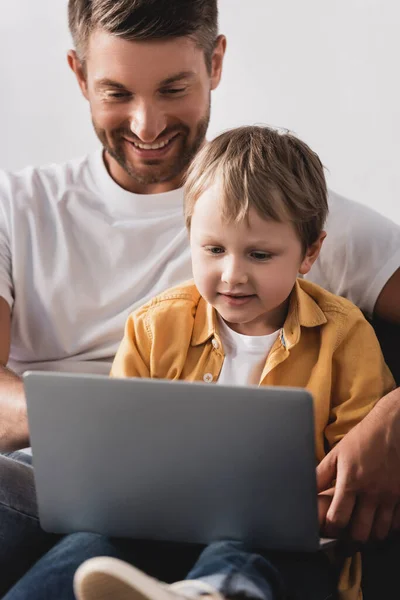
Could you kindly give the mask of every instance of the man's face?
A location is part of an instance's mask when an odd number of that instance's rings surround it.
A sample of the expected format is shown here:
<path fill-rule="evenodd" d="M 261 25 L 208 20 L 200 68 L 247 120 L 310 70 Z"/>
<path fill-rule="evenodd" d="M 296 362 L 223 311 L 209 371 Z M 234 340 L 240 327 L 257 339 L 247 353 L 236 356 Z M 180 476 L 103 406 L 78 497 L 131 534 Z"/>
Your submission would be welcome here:
<path fill-rule="evenodd" d="M 304 254 L 301 243 L 293 225 L 288 222 L 283 223 L 264 219 L 252 207 L 249 212 L 248 219 L 238 223 L 228 223 L 223 219 L 219 205 L 219 186 L 215 184 L 203 193 L 196 202 L 192 218 L 190 235 L 194 281 L 200 293 L 217 311 L 233 330 L 246 335 L 263 335 L 271 333 L 282 326 L 286 316 L 288 300 L 299 272 L 303 274 L 307 273 L 318 255 L 319 241 Z"/>
<path fill-rule="evenodd" d="M 68 59 L 77 76 L 83 92 L 89 101 L 95 130 L 106 151 L 105 155 L 110 174 L 123 188 L 140 193 L 159 193 L 179 187 L 185 169 L 204 141 L 210 116 L 210 91 L 218 85 L 222 60 L 214 56 L 212 73 L 208 73 L 205 62 L 204 51 L 198 48 L 193 40 L 185 37 L 158 41 L 127 41 L 98 30 L 90 36 L 86 64 L 86 73 L 80 72 L 76 57 Z"/>

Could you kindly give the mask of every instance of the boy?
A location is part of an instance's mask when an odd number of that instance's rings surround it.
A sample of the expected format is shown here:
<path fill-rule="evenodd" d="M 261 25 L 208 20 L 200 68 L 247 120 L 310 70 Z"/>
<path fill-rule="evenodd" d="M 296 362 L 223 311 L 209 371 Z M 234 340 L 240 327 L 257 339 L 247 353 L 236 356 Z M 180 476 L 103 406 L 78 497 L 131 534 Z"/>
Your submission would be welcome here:
<path fill-rule="evenodd" d="M 377 401 L 394 387 L 394 382 L 385 364 L 374 332 L 359 310 L 350 302 L 298 277 L 307 274 L 317 258 L 326 234 L 323 229 L 327 211 L 327 190 L 321 162 L 308 146 L 289 133 L 282 133 L 266 127 L 244 127 L 222 134 L 202 149 L 189 169 L 185 185 L 185 217 L 190 236 L 194 281 L 162 293 L 129 317 L 122 342 L 116 355 L 111 373 L 115 377 L 150 377 L 231 384 L 285 385 L 307 388 L 314 396 L 316 459 L 321 462 L 327 451 L 369 412 Z M 83 565 L 77 572 L 75 583 L 77 596 L 83 600 L 98 598 L 139 598 L 160 599 L 174 595 L 193 596 L 207 595 L 231 597 L 239 595 L 261 598 L 284 598 L 293 584 L 276 562 L 252 555 L 239 545 L 226 543 L 216 549 L 222 553 L 222 562 L 215 566 L 215 544 L 206 549 L 191 575 L 195 582 L 183 582 L 168 589 L 132 567 L 111 559 L 95 559 Z M 339 587 L 342 598 L 348 600 L 360 597 L 360 558 L 357 554 L 343 566 Z M 234 590 L 227 583 L 229 576 L 225 565 L 247 557 L 254 566 L 244 574 L 257 590 L 252 596 L 245 585 Z"/>

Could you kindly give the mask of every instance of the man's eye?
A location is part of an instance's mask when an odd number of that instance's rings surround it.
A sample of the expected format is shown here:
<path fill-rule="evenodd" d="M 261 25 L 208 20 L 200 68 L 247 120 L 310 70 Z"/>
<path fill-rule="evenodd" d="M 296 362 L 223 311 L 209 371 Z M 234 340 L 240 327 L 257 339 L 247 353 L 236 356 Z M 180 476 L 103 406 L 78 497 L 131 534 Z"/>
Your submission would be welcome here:
<path fill-rule="evenodd" d="M 251 257 L 259 261 L 265 261 L 271 258 L 273 256 L 269 253 L 260 251 L 254 251 L 251 253 Z"/>
<path fill-rule="evenodd" d="M 176 95 L 180 93 L 182 93 L 186 91 L 186 88 L 182 87 L 184 88 L 170 88 L 165 90 L 161 90 L 164 95 L 172 95 L 170 96 Z"/>
<path fill-rule="evenodd" d="M 119 99 L 128 98 L 129 96 L 129 94 L 125 92 L 106 92 L 106 97 L 110 99 Z"/>

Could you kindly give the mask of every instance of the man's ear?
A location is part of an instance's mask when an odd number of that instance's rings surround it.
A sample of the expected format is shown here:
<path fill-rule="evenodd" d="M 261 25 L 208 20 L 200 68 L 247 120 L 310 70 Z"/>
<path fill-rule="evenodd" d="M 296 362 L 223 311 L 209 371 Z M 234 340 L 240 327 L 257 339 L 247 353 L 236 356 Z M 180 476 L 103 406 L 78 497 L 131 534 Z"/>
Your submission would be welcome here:
<path fill-rule="evenodd" d="M 67 54 L 67 58 L 68 64 L 71 69 L 74 73 L 77 79 L 80 88 L 85 98 L 88 99 L 88 95 L 86 74 L 85 69 L 77 55 L 76 50 L 69 50 Z"/>
<path fill-rule="evenodd" d="M 211 90 L 216 89 L 221 79 L 223 62 L 224 57 L 226 49 L 226 37 L 222 35 L 219 35 L 216 41 L 216 44 L 213 53 L 211 67 Z"/>
<path fill-rule="evenodd" d="M 327 235 L 325 231 L 322 231 L 320 235 L 316 241 L 308 247 L 305 255 L 299 269 L 299 273 L 303 275 L 307 274 L 318 257 L 322 246 L 323 242 Z"/>

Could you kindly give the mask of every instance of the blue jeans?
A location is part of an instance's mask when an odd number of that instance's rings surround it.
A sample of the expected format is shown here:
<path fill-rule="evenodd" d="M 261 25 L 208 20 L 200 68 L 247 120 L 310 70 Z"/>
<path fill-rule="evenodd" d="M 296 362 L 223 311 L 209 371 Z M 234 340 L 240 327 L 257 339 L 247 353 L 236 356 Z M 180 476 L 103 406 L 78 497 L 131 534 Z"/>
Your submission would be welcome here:
<path fill-rule="evenodd" d="M 19 460 L 13 460 L 4 455 L 0 455 L 0 597 L 43 555 L 58 542 L 60 536 L 46 533 L 41 529 L 39 523 L 34 481 L 33 469 L 30 465 L 31 457 L 20 453 L 14 453 Z"/>
<path fill-rule="evenodd" d="M 337 581 L 328 559 L 322 552 L 310 553 L 265 552 L 258 554 L 239 542 L 213 542 L 204 550 L 187 576 L 186 579 L 200 579 L 210 584 L 228 599 L 277 600 L 328 600 L 336 597 L 336 587 Z"/>
<path fill-rule="evenodd" d="M 151 575 L 163 580 L 171 580 L 171 556 L 173 564 L 178 557 L 179 566 L 172 564 L 172 569 L 176 574 L 172 579 L 199 579 L 208 582 L 221 592 L 225 597 L 233 599 L 266 600 L 327 600 L 335 597 L 335 581 L 327 561 L 322 553 L 308 555 L 302 554 L 281 556 L 272 561 L 258 554 L 250 552 L 237 542 L 217 542 L 210 545 L 198 556 L 200 549 L 195 547 L 171 544 L 142 543 L 138 545 L 128 540 L 114 540 L 96 534 L 80 533 L 66 536 L 31 568 L 21 580 L 4 596 L 3 600 L 74 600 L 72 584 L 74 574 L 79 565 L 86 559 L 101 555 L 113 556 L 127 561 Z M 170 573 L 168 577 L 163 576 L 163 557 L 168 559 Z M 191 561 L 194 566 L 186 576 L 182 569 Z"/>

